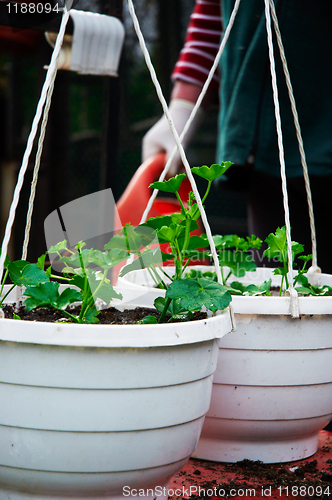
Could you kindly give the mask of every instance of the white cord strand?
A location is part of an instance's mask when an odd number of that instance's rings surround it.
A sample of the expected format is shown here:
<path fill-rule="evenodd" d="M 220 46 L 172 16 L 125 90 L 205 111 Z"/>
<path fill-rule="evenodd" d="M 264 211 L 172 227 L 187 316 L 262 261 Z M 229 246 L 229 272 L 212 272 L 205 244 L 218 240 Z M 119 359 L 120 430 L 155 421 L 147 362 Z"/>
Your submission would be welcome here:
<path fill-rule="evenodd" d="M 197 204 L 200 210 L 202 220 L 210 246 L 213 260 L 214 261 L 218 282 L 222 284 L 222 277 L 218 257 L 210 228 L 202 202 L 201 198 L 199 193 L 181 142 L 178 134 L 175 128 L 165 99 L 163 95 L 161 87 L 158 80 L 147 49 L 142 32 L 141 32 L 139 24 L 132 1 L 133 0 L 127 0 L 129 10 L 140 45 L 148 68 L 150 72 L 151 78 L 155 86 L 158 97 L 162 105 L 162 107 L 168 121 L 183 163 L 189 180 L 195 196 Z"/>
<path fill-rule="evenodd" d="M 40 163 L 44 140 L 48 117 L 51 100 L 53 92 L 56 73 L 54 72 L 47 96 L 46 105 L 45 105 L 38 147 L 32 181 L 31 186 L 25 231 L 24 240 L 21 259 L 26 261 L 27 257 L 28 247 L 30 235 L 32 216 L 34 205 L 35 196 L 38 178 Z M 22 287 L 18 286 L 16 288 L 16 304 L 18 305 L 22 300 Z"/>
<path fill-rule="evenodd" d="M 22 163 L 14 193 L 5 230 L 0 259 L 0 284 L 2 280 L 4 263 L 6 257 L 8 245 L 10 238 L 20 194 L 28 164 L 29 159 L 33 145 L 41 115 L 54 72 L 56 73 L 57 67 L 57 62 L 65 31 L 66 26 L 69 18 L 69 12 L 72 0 L 64 8 L 60 29 L 52 55 L 50 63 L 42 90 L 40 99 L 38 103 L 36 113 L 33 121 L 31 131 L 28 139 L 27 146 L 23 158 Z"/>
<path fill-rule="evenodd" d="M 287 186 L 283 142 L 278 94 L 277 80 L 275 66 L 273 47 L 271 23 L 270 15 L 269 0 L 264 0 L 265 4 L 266 25 L 270 64 L 275 112 L 276 125 L 278 140 L 279 155 L 282 184 L 283 199 L 284 207 L 288 257 L 288 275 L 290 302 L 291 313 L 292 317 L 299 317 L 299 312 L 298 295 L 293 286 L 292 252 L 291 243 L 290 217 L 289 212 Z"/>
<path fill-rule="evenodd" d="M 307 198 L 310 225 L 312 248 L 312 265 L 309 271 L 316 273 L 321 273 L 317 263 L 317 246 L 315 226 L 313 207 L 309 176 L 301 131 L 294 95 L 284 49 L 273 0 L 270 0 L 271 13 L 274 25 L 284 73 L 293 115 L 301 160 Z"/>
<path fill-rule="evenodd" d="M 26 260 L 27 256 L 31 225 L 32 216 L 34 205 L 35 196 L 38 179 L 39 170 L 45 135 L 51 101 L 54 88 L 54 83 L 56 75 L 56 72 L 54 72 L 47 96 L 42 123 L 35 164 L 31 186 L 27 217 L 23 247 L 22 254 L 22 260 Z"/>
<path fill-rule="evenodd" d="M 193 109 L 187 122 L 180 136 L 180 141 L 182 142 L 202 102 L 217 68 L 222 54 L 232 28 L 241 0 L 236 0 L 231 16 L 223 37 L 218 51 L 213 64 L 211 68 Z M 141 223 L 145 222 L 155 199 L 158 193 L 158 189 L 154 189 L 144 212 L 142 216 Z M 160 176 L 159 181 L 162 182 L 166 175 L 177 151 L 177 145 L 175 145 L 171 154 L 166 163 L 164 170 Z"/>

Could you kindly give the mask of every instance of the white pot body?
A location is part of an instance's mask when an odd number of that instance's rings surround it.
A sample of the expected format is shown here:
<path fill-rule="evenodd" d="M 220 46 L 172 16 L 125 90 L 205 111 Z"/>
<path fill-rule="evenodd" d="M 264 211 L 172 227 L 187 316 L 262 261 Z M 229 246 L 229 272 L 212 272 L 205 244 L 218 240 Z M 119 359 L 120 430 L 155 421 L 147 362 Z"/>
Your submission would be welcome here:
<path fill-rule="evenodd" d="M 211 404 L 204 423 L 200 440 L 193 456 L 202 459 L 225 462 L 234 462 L 245 459 L 260 460 L 267 463 L 284 462 L 306 458 L 317 451 L 319 432 L 332 418 L 332 297 L 300 297 L 299 302 L 301 317 L 295 320 L 289 315 L 290 297 L 245 297 L 235 296 L 232 301 L 236 322 L 236 331 L 221 340 L 219 351 L 218 366 L 214 376 Z M 258 283 L 271 277 L 271 270 L 261 268 L 241 281 Z M 322 275 L 322 283 L 332 286 L 332 275 Z M 139 276 L 131 277 L 131 286 L 138 286 Z M 272 276 L 274 284 L 278 284 L 278 277 Z M 154 294 L 161 294 L 161 290 L 153 290 Z"/>
<path fill-rule="evenodd" d="M 0 500 L 90 499 L 112 499 L 130 495 L 140 490 L 147 496 L 153 496 L 153 488 L 166 488 L 171 476 L 181 468 L 196 447 L 205 415 L 209 407 L 212 387 L 212 379 L 217 363 L 219 339 L 231 330 L 229 311 L 225 311 L 222 315 L 193 323 L 162 325 L 81 325 L 37 323 L 0 319 Z"/>

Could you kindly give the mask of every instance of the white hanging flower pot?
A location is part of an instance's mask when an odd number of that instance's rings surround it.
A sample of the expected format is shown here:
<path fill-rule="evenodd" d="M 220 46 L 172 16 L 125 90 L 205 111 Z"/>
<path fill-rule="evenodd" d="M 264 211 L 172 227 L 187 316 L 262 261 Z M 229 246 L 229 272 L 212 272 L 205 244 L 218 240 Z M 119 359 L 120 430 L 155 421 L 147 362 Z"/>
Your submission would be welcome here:
<path fill-rule="evenodd" d="M 170 226 L 161 226 L 158 242 L 168 238 L 177 248 L 179 266 L 176 279 L 169 288 L 167 298 L 155 305 L 159 316 L 148 314 L 142 320 L 145 324 L 123 325 L 95 325 L 99 312 L 96 306 L 98 300 L 107 305 L 121 300 L 120 307 L 136 301 L 132 290 L 115 291 L 107 276 L 108 271 L 118 263 L 127 260 L 130 252 L 140 255 L 139 265 L 146 257 L 147 265 L 160 260 L 155 240 L 155 228 L 124 226 L 102 249 L 85 248 L 86 242 L 77 241 L 75 248 L 66 239 L 47 246 L 49 257 L 56 255 L 63 266 L 62 275 L 53 274 L 50 266 L 45 270 L 45 253 L 35 265 L 23 260 L 13 262 L 5 256 L 5 278 L 9 277 L 14 286 L 23 287 L 24 305 L 28 312 L 40 308 L 51 308 L 61 312 L 64 320 L 72 322 L 49 323 L 31 322 L 15 319 L 0 319 L 0 446 L 0 500 L 56 499 L 65 498 L 115 499 L 124 496 L 167 497 L 167 485 L 172 475 L 179 471 L 196 447 L 211 397 L 214 372 L 216 368 L 220 338 L 232 329 L 229 305 L 231 297 L 221 284 L 207 279 L 199 281 L 181 279 L 187 255 L 201 245 L 201 239 L 191 241 L 191 231 L 200 213 L 193 199 L 189 197 L 188 207 L 182 206 L 184 221 L 177 218 Z M 178 194 L 184 174 L 155 184 L 166 191 Z M 195 169 L 206 177 L 218 175 L 230 166 L 228 162 L 210 169 L 206 166 Z M 215 315 L 202 320 L 190 321 L 203 306 Z M 140 307 L 153 302 L 148 293 L 136 302 Z M 71 303 L 78 305 L 79 312 L 70 308 Z M 90 214 L 100 215 L 100 211 L 90 210 Z M 207 194 L 213 179 L 208 179 Z M 163 322 L 180 319 L 189 321 L 177 322 Z M 63 280 L 66 284 L 62 292 L 60 285 Z M 2 302 L 7 296 L 5 289 Z"/>
<path fill-rule="evenodd" d="M 193 457 L 214 461 L 233 462 L 245 459 L 258 460 L 269 463 L 284 462 L 306 458 L 316 452 L 318 445 L 318 433 L 332 419 L 332 371 L 331 362 L 332 344 L 331 329 L 332 297 L 299 297 L 300 318 L 294 319 L 289 315 L 290 297 L 234 296 L 232 303 L 236 321 L 236 331 L 221 340 L 217 369 L 214 376 L 211 405 L 204 422 L 202 433 Z M 119 287 L 124 281 L 137 291 L 143 282 L 148 285 L 148 277 L 143 271 L 129 274 L 120 280 Z M 244 283 L 259 283 L 271 277 L 273 272 L 267 268 L 262 268 L 253 273 L 247 273 Z M 322 274 L 322 283 L 332 286 L 332 276 Z M 164 292 L 157 289 L 150 289 L 155 296 Z M 273 284 L 278 284 L 278 277 L 273 276 Z"/>
<path fill-rule="evenodd" d="M 15 500 L 79 498 L 110 499 L 136 495 L 153 497 L 153 489 L 158 487 L 159 497 L 164 498 L 169 478 L 180 469 L 195 449 L 210 402 L 212 379 L 217 363 L 219 339 L 231 329 L 229 311 L 225 310 L 221 315 L 194 322 L 153 325 L 84 325 L 34 322 L 2 319 L 0 334 L 0 500 Z"/>

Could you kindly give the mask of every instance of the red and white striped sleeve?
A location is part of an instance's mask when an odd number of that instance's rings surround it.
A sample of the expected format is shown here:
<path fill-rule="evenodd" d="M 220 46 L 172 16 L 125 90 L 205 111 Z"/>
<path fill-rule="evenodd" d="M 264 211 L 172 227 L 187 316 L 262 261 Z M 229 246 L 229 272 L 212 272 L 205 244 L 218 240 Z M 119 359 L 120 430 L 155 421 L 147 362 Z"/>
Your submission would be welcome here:
<path fill-rule="evenodd" d="M 185 43 L 172 74 L 172 81 L 179 80 L 203 86 L 210 70 L 220 45 L 222 33 L 222 22 L 221 15 L 220 0 L 196 0 L 196 4 L 188 25 Z M 217 89 L 219 86 L 219 79 L 218 74 L 215 74 L 209 87 Z"/>

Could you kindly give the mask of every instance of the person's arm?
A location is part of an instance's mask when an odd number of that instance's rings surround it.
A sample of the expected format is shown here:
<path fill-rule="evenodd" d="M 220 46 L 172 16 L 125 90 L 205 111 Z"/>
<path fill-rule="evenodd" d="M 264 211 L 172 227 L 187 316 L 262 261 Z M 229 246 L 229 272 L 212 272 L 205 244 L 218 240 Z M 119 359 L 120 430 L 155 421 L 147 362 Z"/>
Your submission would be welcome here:
<path fill-rule="evenodd" d="M 190 83 L 180 80 L 176 80 L 174 84 L 171 96 L 171 101 L 175 99 L 179 99 L 184 100 L 191 102 L 195 104 L 202 90 L 202 86 L 196 84 Z M 201 105 L 205 111 L 210 107 L 211 104 L 215 102 L 216 96 L 214 90 L 210 88 L 204 97 Z"/>
<path fill-rule="evenodd" d="M 172 74 L 174 84 L 169 108 L 176 130 L 180 136 L 202 89 L 219 47 L 222 29 L 220 10 L 220 0 L 197 1 L 189 24 L 185 44 Z M 175 142 L 167 120 L 164 115 L 148 132 L 143 138 L 142 149 L 142 157 L 143 161 L 159 152 L 166 152 L 169 158 L 174 148 Z M 215 75 L 201 105 L 182 143 L 184 148 L 190 143 L 203 119 L 205 112 L 211 104 L 217 102 L 219 82 L 218 75 Z M 170 167 L 170 174 L 175 174 L 181 162 L 178 152 Z"/>
<path fill-rule="evenodd" d="M 184 46 L 172 73 L 172 80 L 175 81 L 181 80 L 181 81 L 197 85 L 202 88 L 209 73 L 219 48 L 222 34 L 222 24 L 220 0 L 196 0 L 196 4 L 190 19 L 188 27 Z M 209 88 L 217 94 L 219 86 L 219 77 L 218 71 L 213 77 Z"/>

